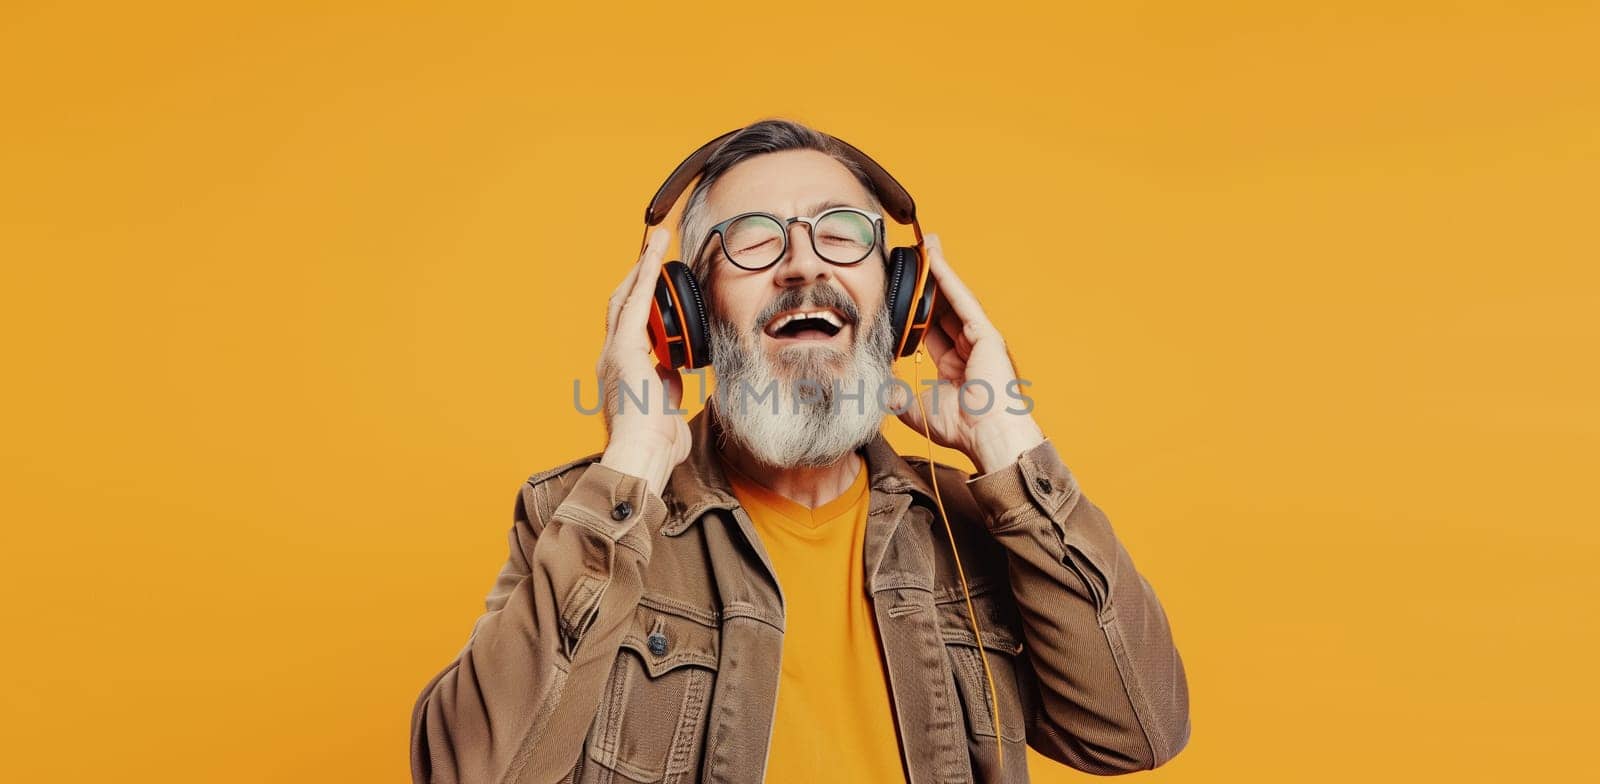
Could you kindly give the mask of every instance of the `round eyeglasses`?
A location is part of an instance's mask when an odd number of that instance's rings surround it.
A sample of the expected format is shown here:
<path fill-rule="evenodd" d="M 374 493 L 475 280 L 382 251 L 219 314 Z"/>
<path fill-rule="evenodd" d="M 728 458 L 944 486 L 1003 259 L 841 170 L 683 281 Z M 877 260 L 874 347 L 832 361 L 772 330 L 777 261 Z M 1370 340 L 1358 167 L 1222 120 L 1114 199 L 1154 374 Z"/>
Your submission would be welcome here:
<path fill-rule="evenodd" d="M 797 216 L 784 219 L 768 213 L 750 212 L 737 215 L 711 227 L 701 249 L 701 255 L 713 236 L 717 238 L 725 255 L 738 267 L 755 272 L 772 266 L 788 252 L 789 226 L 796 222 L 808 224 L 813 249 L 817 256 L 835 265 L 852 265 L 866 258 L 876 246 L 883 230 L 883 216 L 850 207 L 840 207 L 827 210 L 814 217 Z"/>

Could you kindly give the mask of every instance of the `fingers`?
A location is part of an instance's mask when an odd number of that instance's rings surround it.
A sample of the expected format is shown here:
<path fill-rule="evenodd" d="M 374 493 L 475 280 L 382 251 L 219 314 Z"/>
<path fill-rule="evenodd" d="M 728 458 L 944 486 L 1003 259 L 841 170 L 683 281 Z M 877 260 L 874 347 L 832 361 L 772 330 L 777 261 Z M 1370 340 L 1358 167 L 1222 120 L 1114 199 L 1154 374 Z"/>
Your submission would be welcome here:
<path fill-rule="evenodd" d="M 608 301 L 606 327 L 608 339 L 615 332 L 618 316 L 630 293 L 636 284 L 640 271 L 645 268 L 645 263 L 650 257 L 650 240 L 654 239 L 655 233 L 664 231 L 658 228 L 648 236 L 646 245 L 635 264 L 630 267 L 628 273 L 613 291 Z"/>
<path fill-rule="evenodd" d="M 634 286 L 645 256 L 641 255 L 640 260 L 630 268 L 628 273 L 613 291 L 609 299 L 606 321 L 606 329 L 608 337 L 615 332 L 617 317 L 626 299 L 628 293 Z"/>
<path fill-rule="evenodd" d="M 936 363 L 940 361 L 946 353 L 955 349 L 954 345 L 943 324 L 939 323 L 933 323 L 925 331 L 923 337 L 923 343 L 927 348 L 931 357 Z"/>
<path fill-rule="evenodd" d="M 941 241 L 936 234 L 928 234 L 924 239 L 924 246 L 927 253 L 931 271 L 938 282 L 940 290 L 954 312 L 961 320 L 964 332 L 969 341 L 976 342 L 979 336 L 995 331 L 974 295 L 953 271 L 943 254 Z"/>
<path fill-rule="evenodd" d="M 920 433 L 923 419 L 917 401 L 913 397 L 914 393 L 907 387 L 896 384 L 891 387 L 891 391 L 887 403 L 891 411 L 896 412 L 897 418 L 908 426 Z"/>
<path fill-rule="evenodd" d="M 965 360 L 960 354 L 942 326 L 937 324 L 929 328 L 924 334 L 923 341 L 941 378 L 958 381 L 964 380 L 960 374 L 965 368 Z"/>
<path fill-rule="evenodd" d="M 645 251 L 640 260 L 640 269 L 618 315 L 617 324 L 617 334 L 630 340 L 637 338 L 642 344 L 648 344 L 644 330 L 668 242 L 668 232 L 658 226 L 650 234 Z"/>
<path fill-rule="evenodd" d="M 947 310 L 942 313 L 939 319 L 939 323 L 957 351 L 964 356 L 969 356 L 972 349 L 972 341 L 965 332 L 964 324 L 960 317 L 953 311 Z"/>

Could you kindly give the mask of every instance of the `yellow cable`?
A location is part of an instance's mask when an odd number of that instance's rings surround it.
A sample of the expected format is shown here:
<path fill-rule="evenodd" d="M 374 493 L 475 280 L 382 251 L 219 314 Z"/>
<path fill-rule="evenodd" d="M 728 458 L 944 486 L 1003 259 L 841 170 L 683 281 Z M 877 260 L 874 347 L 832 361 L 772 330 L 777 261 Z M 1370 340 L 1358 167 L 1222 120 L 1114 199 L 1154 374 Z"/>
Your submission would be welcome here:
<path fill-rule="evenodd" d="M 934 455 L 927 412 L 917 391 L 920 386 L 920 366 L 922 359 L 922 351 L 920 347 L 915 351 L 913 367 L 914 383 L 911 395 L 916 402 L 922 419 L 924 436 L 928 447 L 929 479 L 932 486 L 937 507 L 949 538 L 963 592 L 968 613 L 988 685 L 992 722 L 995 732 L 999 770 L 1004 771 L 1004 748 L 1000 726 L 997 691 L 983 644 L 982 637 L 952 529 L 944 508 L 934 467 Z"/>

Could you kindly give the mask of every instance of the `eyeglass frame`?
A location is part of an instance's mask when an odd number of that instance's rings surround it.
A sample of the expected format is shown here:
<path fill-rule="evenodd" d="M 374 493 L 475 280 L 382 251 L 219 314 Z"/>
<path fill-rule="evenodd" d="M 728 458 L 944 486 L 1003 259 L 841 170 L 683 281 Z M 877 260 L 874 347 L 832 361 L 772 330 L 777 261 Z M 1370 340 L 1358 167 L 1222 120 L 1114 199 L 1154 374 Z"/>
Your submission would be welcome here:
<path fill-rule="evenodd" d="M 714 235 L 727 261 L 740 269 L 753 272 L 769 269 L 778 263 L 788 253 L 790 244 L 790 229 L 796 221 L 806 224 L 813 251 L 819 259 L 835 266 L 854 267 L 873 254 L 873 250 L 885 245 L 886 226 L 883 215 L 847 205 L 840 205 L 826 209 L 814 216 L 796 216 L 785 218 L 764 211 L 749 211 L 735 215 L 710 227 L 698 251 L 692 258 L 701 260 Z M 819 220 L 838 212 L 853 212 L 869 219 L 874 229 L 873 243 L 860 258 L 850 262 L 836 262 L 826 257 L 816 245 L 815 225 Z M 759 267 L 747 267 L 734 260 L 725 243 L 725 230 L 735 222 L 751 216 L 764 216 L 780 224 L 782 231 L 783 247 L 771 262 Z"/>

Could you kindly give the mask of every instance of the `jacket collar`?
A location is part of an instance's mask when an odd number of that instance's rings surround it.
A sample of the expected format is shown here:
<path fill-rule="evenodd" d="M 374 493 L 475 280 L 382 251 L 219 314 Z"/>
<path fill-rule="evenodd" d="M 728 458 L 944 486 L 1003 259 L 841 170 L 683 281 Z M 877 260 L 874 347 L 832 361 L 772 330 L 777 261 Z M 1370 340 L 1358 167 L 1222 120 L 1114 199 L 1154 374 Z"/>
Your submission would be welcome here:
<path fill-rule="evenodd" d="M 718 459 L 722 432 L 712 400 L 690 420 L 691 447 L 689 456 L 675 468 L 669 478 L 664 499 L 668 508 L 668 518 L 661 530 L 664 535 L 679 535 L 712 509 L 732 509 L 739 505 Z M 880 493 L 920 495 L 926 503 L 933 504 L 933 492 L 926 478 L 900 456 L 880 431 L 863 449 L 871 489 Z"/>

